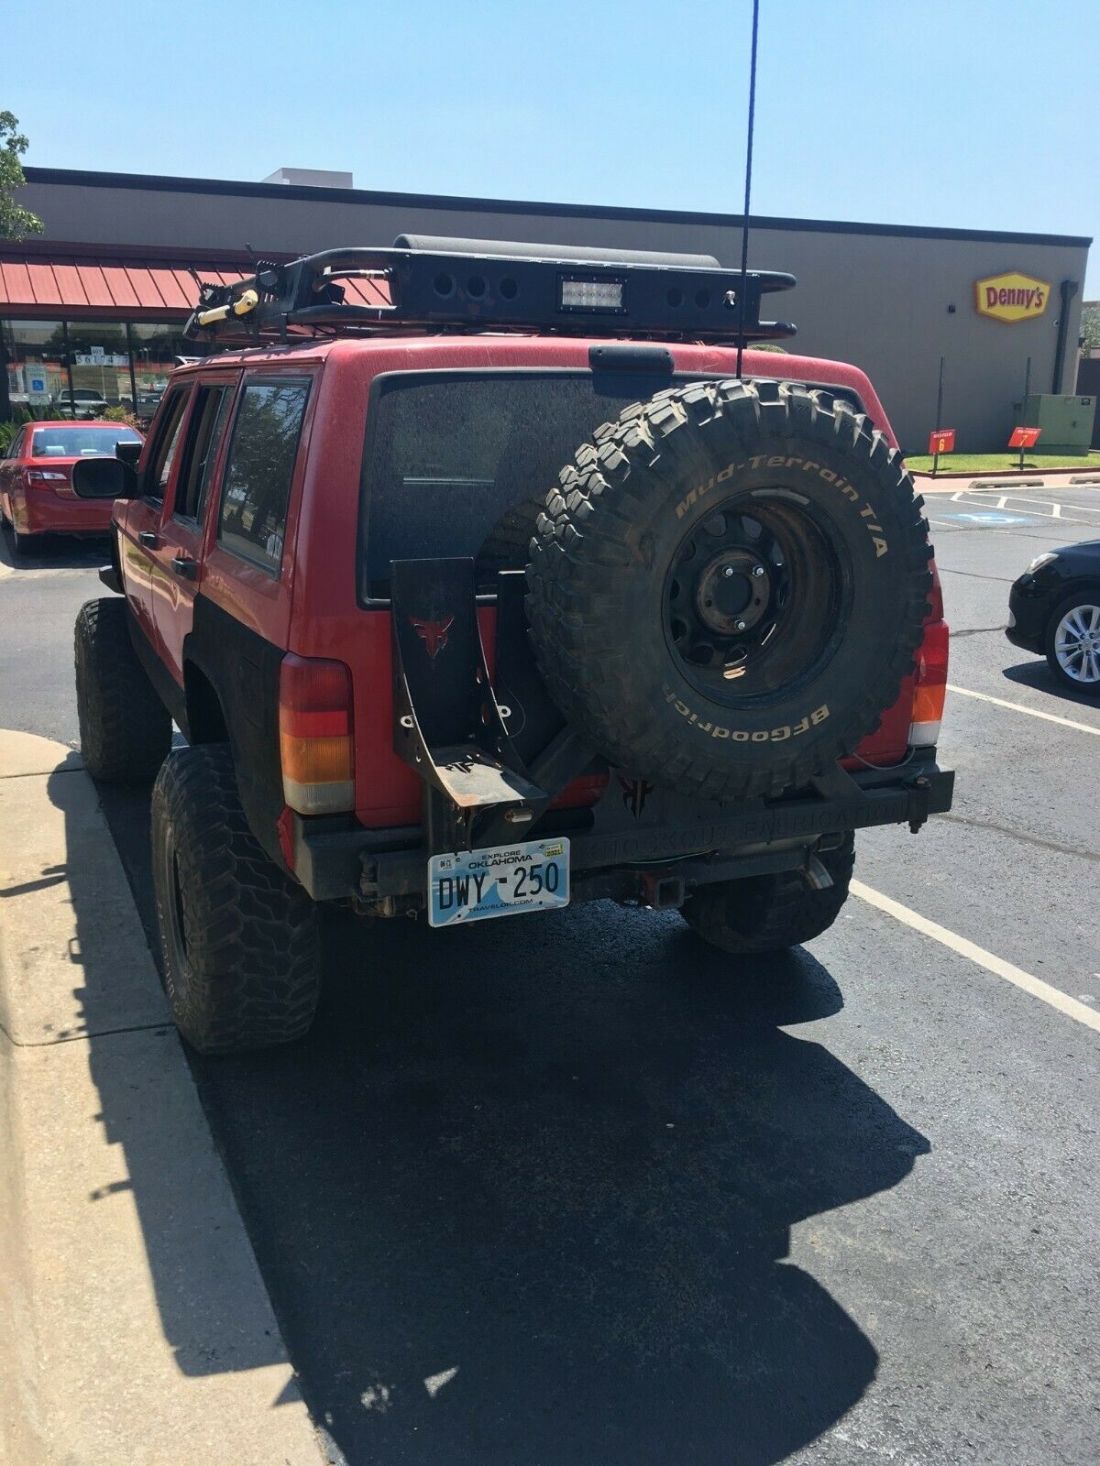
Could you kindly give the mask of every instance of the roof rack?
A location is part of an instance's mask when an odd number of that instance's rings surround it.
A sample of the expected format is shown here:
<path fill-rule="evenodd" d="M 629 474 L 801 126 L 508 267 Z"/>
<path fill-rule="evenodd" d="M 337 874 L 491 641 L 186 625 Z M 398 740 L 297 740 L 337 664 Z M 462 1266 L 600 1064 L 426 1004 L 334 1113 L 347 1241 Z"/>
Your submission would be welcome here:
<path fill-rule="evenodd" d="M 398 247 L 407 242 L 417 247 L 331 249 L 284 264 L 260 262 L 253 275 L 227 285 L 199 282 L 199 302 L 183 333 L 190 340 L 237 346 L 320 335 L 347 335 L 417 331 L 534 331 L 564 335 L 624 337 L 734 344 L 741 328 L 740 291 L 745 290 L 743 339 L 747 342 L 793 336 L 796 328 L 789 323 L 759 319 L 762 296 L 794 287 L 796 278 L 787 273 L 723 269 L 707 257 L 585 250 L 568 247 L 399 236 Z M 347 296 L 372 284 L 384 304 L 352 303 Z"/>

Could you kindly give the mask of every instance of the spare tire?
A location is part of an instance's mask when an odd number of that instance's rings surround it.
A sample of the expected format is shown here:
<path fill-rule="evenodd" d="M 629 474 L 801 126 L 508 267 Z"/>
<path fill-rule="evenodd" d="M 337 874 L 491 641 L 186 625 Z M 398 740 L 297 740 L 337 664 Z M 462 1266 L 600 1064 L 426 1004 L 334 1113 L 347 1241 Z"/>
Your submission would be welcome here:
<path fill-rule="evenodd" d="M 672 388 L 627 409 L 578 450 L 539 517 L 528 564 L 528 620 L 540 668 L 560 709 L 613 764 L 665 787 L 717 800 L 772 795 L 805 783 L 854 749 L 896 699 L 921 637 L 931 579 L 927 524 L 900 455 L 862 413 L 829 392 L 791 383 L 724 380 Z"/>

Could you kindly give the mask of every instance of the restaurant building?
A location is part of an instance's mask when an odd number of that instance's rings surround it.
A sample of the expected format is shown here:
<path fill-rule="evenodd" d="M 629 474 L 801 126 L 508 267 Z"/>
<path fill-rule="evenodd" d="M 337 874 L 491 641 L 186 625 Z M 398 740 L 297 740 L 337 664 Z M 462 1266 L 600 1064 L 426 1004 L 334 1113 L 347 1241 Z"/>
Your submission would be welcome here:
<path fill-rule="evenodd" d="M 740 262 L 742 221 L 738 216 L 384 193 L 347 187 L 350 176 L 284 169 L 259 183 L 29 168 L 18 201 L 43 219 L 44 234 L 0 247 L 0 421 L 24 409 L 39 417 L 59 411 L 85 417 L 115 405 L 146 419 L 152 414 L 177 355 L 196 352 L 179 334 L 196 296 L 195 278 L 228 280 L 248 271 L 255 257 L 278 260 L 333 246 L 388 245 L 402 233 L 705 253 L 734 268 Z M 931 427 L 955 427 L 961 452 L 1001 448 L 1013 424 L 1013 405 L 1029 393 L 1070 393 L 1075 387 L 1081 299 L 1090 240 L 1080 237 L 753 217 L 749 265 L 795 273 L 799 288 L 776 299 L 800 330 L 791 350 L 855 362 L 870 374 L 907 452 L 924 452 Z M 936 422 L 942 363 L 943 408 Z"/>

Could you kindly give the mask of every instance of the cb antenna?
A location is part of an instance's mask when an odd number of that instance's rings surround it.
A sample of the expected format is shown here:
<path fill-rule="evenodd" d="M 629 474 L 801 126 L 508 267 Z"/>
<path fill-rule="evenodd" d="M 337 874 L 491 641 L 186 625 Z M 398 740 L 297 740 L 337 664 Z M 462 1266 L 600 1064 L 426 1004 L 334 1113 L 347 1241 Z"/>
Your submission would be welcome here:
<path fill-rule="evenodd" d="M 749 97 L 741 258 L 741 278 L 738 293 L 738 308 L 739 312 L 736 374 L 739 380 L 742 376 L 742 361 L 745 342 L 745 321 L 748 263 L 749 223 L 754 127 L 759 11 L 759 0 L 753 0 Z"/>

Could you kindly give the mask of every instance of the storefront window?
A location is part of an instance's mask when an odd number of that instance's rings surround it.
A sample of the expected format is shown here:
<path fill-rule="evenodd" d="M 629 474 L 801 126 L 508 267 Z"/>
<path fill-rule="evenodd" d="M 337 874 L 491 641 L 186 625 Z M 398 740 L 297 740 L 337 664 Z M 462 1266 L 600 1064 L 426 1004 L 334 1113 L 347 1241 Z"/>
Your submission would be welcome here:
<path fill-rule="evenodd" d="M 130 331 L 133 367 L 137 394 L 135 414 L 140 422 L 145 423 L 152 417 L 158 405 L 178 355 L 193 356 L 200 354 L 195 344 L 184 339 L 179 333 L 179 326 L 170 323 L 160 324 L 131 324 Z"/>
<path fill-rule="evenodd" d="M 10 411 L 15 418 L 25 415 L 40 419 L 51 416 L 53 406 L 68 390 L 64 328 L 61 322 L 15 321 L 2 323 L 2 331 Z"/>
<path fill-rule="evenodd" d="M 67 322 L 11 321 L 0 323 L 10 412 L 14 418 L 72 418 L 78 420 L 100 417 L 109 409 L 120 409 L 144 427 L 153 416 L 178 357 L 202 354 L 202 349 L 180 335 L 182 322 L 146 323 L 71 320 Z"/>
<path fill-rule="evenodd" d="M 122 322 L 86 321 L 66 322 L 72 383 L 72 403 L 65 397 L 60 416 L 82 418 L 100 416 L 107 407 L 121 407 L 132 411 L 133 393 L 126 328 Z"/>

